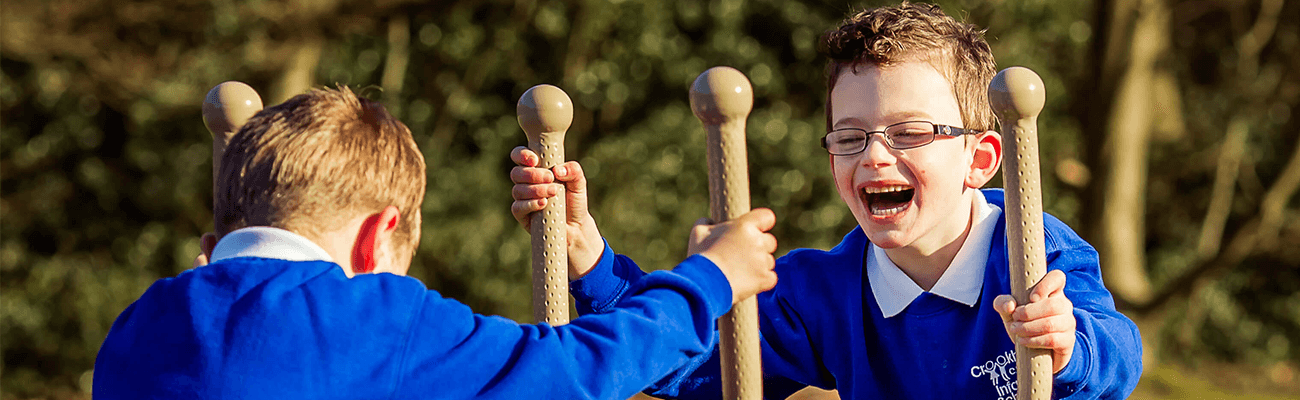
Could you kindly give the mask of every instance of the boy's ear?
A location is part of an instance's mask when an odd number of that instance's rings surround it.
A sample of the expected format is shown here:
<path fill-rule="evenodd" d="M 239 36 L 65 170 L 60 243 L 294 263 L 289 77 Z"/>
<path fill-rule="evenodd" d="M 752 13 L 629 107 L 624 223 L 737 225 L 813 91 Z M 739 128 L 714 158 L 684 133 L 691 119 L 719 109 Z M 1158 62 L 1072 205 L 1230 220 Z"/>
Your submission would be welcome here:
<path fill-rule="evenodd" d="M 389 245 L 400 219 L 400 213 L 396 207 L 390 205 L 379 212 L 368 216 L 362 224 L 352 252 L 352 268 L 354 273 L 358 274 L 374 272 L 378 268 L 381 260 L 391 259 L 391 255 L 384 254 L 390 249 Z"/>
<path fill-rule="evenodd" d="M 995 176 L 1001 167 L 1003 146 L 1001 135 L 994 131 L 987 131 L 976 135 L 970 169 L 966 178 L 966 184 L 969 188 L 978 189 L 982 187 Z"/>

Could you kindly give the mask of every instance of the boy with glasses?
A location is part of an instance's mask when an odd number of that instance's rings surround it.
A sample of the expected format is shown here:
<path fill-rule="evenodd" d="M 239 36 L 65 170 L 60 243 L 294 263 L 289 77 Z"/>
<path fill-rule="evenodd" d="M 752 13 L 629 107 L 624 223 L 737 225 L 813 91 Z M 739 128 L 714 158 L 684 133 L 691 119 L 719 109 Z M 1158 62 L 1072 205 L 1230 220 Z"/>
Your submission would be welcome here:
<path fill-rule="evenodd" d="M 807 385 L 837 390 L 844 399 L 915 398 L 1011 399 L 1017 393 L 1014 343 L 1052 351 L 1055 398 L 1124 398 L 1134 389 L 1141 372 L 1141 341 L 1135 324 L 1115 310 L 1112 297 L 1103 285 L 1096 251 L 1059 220 L 1049 215 L 1044 218 L 1049 273 L 1034 287 L 1029 304 L 1017 304 L 1010 298 L 1003 191 L 980 188 L 996 175 L 1001 163 L 1003 143 L 987 99 L 987 88 L 996 68 L 982 31 L 945 15 L 933 4 L 905 4 L 860 12 L 821 38 L 828 58 L 827 134 L 823 140 L 838 193 L 860 225 L 831 250 L 797 249 L 777 260 L 777 288 L 758 296 L 767 397 L 782 398 Z M 585 178 L 575 162 L 550 171 L 536 168 L 536 155 L 518 148 L 511 156 L 520 165 L 510 175 L 517 186 L 513 213 L 521 222 L 559 190 L 556 180 L 568 187 L 571 224 L 572 289 L 584 312 L 604 312 L 600 305 L 616 304 L 627 284 L 644 274 L 628 259 L 604 248 L 592 218 L 585 213 Z M 681 398 L 720 398 L 716 349 L 710 360 L 699 360 L 652 387 L 650 394 Z"/>

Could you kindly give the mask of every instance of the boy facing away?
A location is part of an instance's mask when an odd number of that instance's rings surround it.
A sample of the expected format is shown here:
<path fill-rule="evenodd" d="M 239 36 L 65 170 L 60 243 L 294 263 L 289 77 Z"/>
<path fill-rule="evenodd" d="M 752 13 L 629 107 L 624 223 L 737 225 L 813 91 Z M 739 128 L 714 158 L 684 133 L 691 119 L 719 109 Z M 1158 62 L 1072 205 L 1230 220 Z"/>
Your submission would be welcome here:
<path fill-rule="evenodd" d="M 1045 240 L 1049 272 L 1033 290 L 1030 304 L 1018 305 L 1010 296 L 1003 191 L 980 188 L 998 173 L 1003 143 L 987 100 L 987 89 L 996 67 L 982 30 L 952 19 L 932 4 L 905 4 L 860 12 L 821 38 L 828 58 L 827 134 L 823 140 L 838 193 L 860 225 L 831 250 L 797 249 L 777 260 L 778 285 L 758 297 L 767 398 L 782 398 L 807 385 L 837 390 L 844 399 L 909 398 L 1011 399 L 1017 393 L 1014 342 L 1052 351 L 1055 398 L 1124 398 L 1134 389 L 1141 372 L 1141 342 L 1135 324 L 1115 310 L 1112 297 L 1102 283 L 1096 251 L 1060 220 L 1045 214 Z M 512 212 L 521 222 L 559 191 L 557 181 L 569 189 L 571 247 L 571 289 L 583 313 L 601 313 L 623 298 L 627 286 L 646 276 L 631 260 L 603 247 L 593 219 L 586 212 L 585 178 L 576 162 L 551 171 L 536 168 L 536 155 L 520 147 L 511 154 L 518 166 L 510 174 L 516 186 Z M 719 399 L 720 393 L 717 349 L 707 360 L 703 356 L 646 391 L 664 397 Z"/>
<path fill-rule="evenodd" d="M 258 113 L 232 139 L 223 158 L 215 204 L 217 242 L 205 240 L 204 251 L 212 263 L 157 282 L 119 316 L 97 356 L 93 389 L 95 398 L 321 399 L 626 398 L 711 348 L 714 319 L 724 314 L 736 300 L 773 286 L 774 238 L 766 232 L 775 221 L 768 209 L 746 214 L 735 223 L 712 226 L 708 235 L 692 236 L 692 255 L 670 272 L 651 274 L 637 281 L 610 312 L 580 317 L 563 326 L 520 325 L 503 318 L 479 315 L 404 275 L 420 238 L 421 205 L 425 190 L 425 164 L 409 130 L 377 104 L 343 90 L 315 90 Z"/>

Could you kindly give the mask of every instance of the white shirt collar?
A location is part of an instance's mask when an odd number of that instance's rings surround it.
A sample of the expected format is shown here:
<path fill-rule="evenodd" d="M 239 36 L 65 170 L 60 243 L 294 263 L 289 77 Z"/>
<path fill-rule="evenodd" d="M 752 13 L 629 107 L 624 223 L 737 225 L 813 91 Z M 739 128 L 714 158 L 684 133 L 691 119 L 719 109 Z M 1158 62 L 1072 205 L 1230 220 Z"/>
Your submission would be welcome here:
<path fill-rule="evenodd" d="M 329 254 L 317 244 L 306 238 L 290 231 L 271 227 L 258 226 L 243 228 L 229 233 L 222 238 L 213 250 L 210 262 L 214 263 L 226 259 L 240 257 L 253 257 L 279 259 L 289 261 L 333 261 Z"/>
<path fill-rule="evenodd" d="M 930 293 L 970 306 L 974 305 L 980 294 L 994 229 L 1001 214 L 1000 208 L 987 202 L 981 191 L 975 190 L 976 218 L 970 232 L 950 265 L 931 289 Z M 871 244 L 866 267 L 872 293 L 883 314 L 886 318 L 898 315 L 924 291 L 891 260 L 881 248 Z"/>

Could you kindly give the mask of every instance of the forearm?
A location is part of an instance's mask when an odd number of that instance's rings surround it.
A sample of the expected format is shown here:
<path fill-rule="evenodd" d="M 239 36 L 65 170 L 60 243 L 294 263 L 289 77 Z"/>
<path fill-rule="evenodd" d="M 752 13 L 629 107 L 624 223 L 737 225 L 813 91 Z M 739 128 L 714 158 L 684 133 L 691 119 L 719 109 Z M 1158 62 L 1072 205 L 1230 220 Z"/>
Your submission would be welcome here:
<path fill-rule="evenodd" d="M 641 270 L 630 258 L 617 254 L 606 244 L 595 266 L 583 277 L 570 283 L 570 291 L 575 300 L 575 305 L 580 315 L 600 315 L 616 312 L 620 301 L 629 296 L 629 291 L 644 279 L 653 276 Z M 718 383 L 720 372 L 716 346 L 710 346 L 706 351 L 688 359 L 678 368 L 667 374 L 652 385 L 644 385 L 645 392 L 658 397 L 684 399 L 721 399 L 721 388 Z M 709 342 L 716 345 L 717 335 L 715 330 L 710 332 Z"/>
<path fill-rule="evenodd" d="M 829 389 L 835 387 L 834 380 L 819 359 L 819 352 L 813 348 L 813 340 L 806 328 L 810 324 L 799 311 L 810 308 L 806 306 L 800 307 L 790 301 L 793 293 L 806 293 L 810 288 L 800 280 L 800 275 L 788 272 L 800 268 L 799 259 L 784 257 L 778 261 L 778 273 L 785 270 L 789 279 L 779 282 L 773 290 L 757 294 L 764 380 L 764 399 L 785 399 L 793 393 L 810 385 Z M 720 357 L 716 347 L 707 358 L 702 356 L 692 359 L 689 363 L 646 390 L 648 394 L 658 397 L 680 399 L 705 399 L 712 400 L 722 398 Z"/>
<path fill-rule="evenodd" d="M 765 376 L 765 398 L 783 398 L 808 385 L 796 381 L 813 382 L 828 387 L 826 383 L 810 376 L 822 376 L 813 371 L 823 371 L 814 360 L 803 325 L 792 308 L 775 294 L 782 288 L 779 282 L 776 290 L 759 294 L 760 322 Z M 599 261 L 588 275 L 569 284 L 580 314 L 608 313 L 627 296 L 627 289 L 648 276 L 630 258 L 616 254 L 607 244 Z M 679 399 L 718 399 L 722 397 L 720 359 L 716 346 L 709 351 L 691 358 L 679 368 L 646 388 L 645 392 L 657 397 Z M 772 344 L 784 350 L 774 352 L 768 340 L 777 340 Z M 717 342 L 716 332 L 711 332 L 713 344 Z M 786 359 L 794 355 L 802 356 L 797 360 Z M 795 348 L 804 350 L 791 352 Z"/>
<path fill-rule="evenodd" d="M 410 344 L 401 391 L 397 397 L 408 397 L 435 389 L 451 398 L 627 398 L 685 364 L 690 358 L 708 354 L 713 345 L 716 320 L 730 307 L 730 290 L 724 275 L 704 257 L 692 257 L 673 270 L 650 274 L 629 287 L 623 300 L 607 312 L 575 318 L 570 324 L 557 327 L 546 325 L 517 325 L 502 318 L 464 315 L 469 310 L 457 311 L 436 305 L 424 314 L 460 313 L 450 321 L 439 319 L 424 321 Z"/>
<path fill-rule="evenodd" d="M 719 349 L 716 345 L 710 353 L 692 358 L 682 367 L 648 388 L 643 392 L 659 398 L 683 400 L 715 400 L 723 398 Z M 798 381 L 793 377 L 802 375 L 793 372 L 794 365 L 774 351 L 765 340 L 763 344 L 763 399 L 784 399 L 796 392 L 809 385 Z"/>

